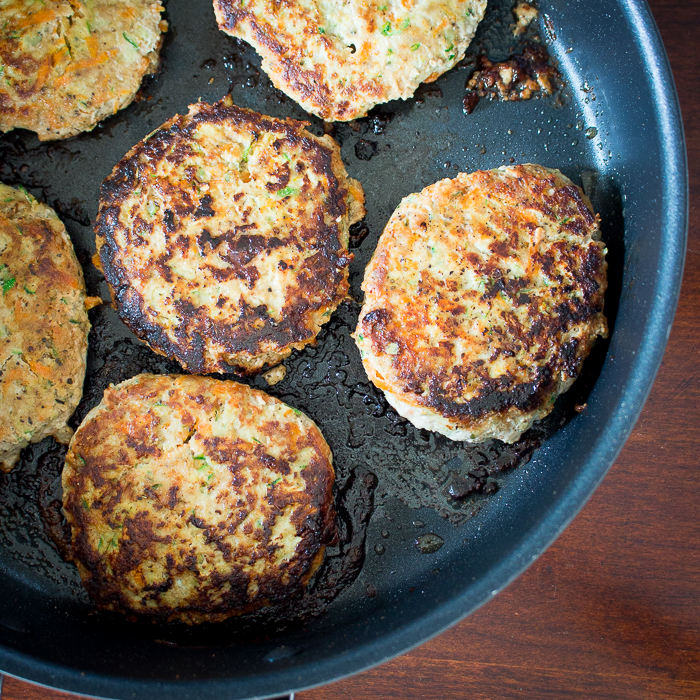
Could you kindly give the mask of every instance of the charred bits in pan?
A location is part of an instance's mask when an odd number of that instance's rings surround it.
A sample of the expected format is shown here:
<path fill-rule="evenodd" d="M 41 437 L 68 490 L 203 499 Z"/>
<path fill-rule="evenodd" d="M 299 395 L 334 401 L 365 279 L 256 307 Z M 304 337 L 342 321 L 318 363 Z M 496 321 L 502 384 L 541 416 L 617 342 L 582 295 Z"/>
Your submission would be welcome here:
<path fill-rule="evenodd" d="M 510 25 L 512 35 L 518 42 L 508 50 L 509 58 L 499 61 L 490 59 L 482 46 L 479 55 L 469 61 L 474 66 L 466 84 L 466 93 L 463 99 L 463 110 L 466 115 L 471 114 L 481 98 L 496 99 L 503 101 L 523 101 L 535 97 L 550 96 L 564 87 L 564 82 L 538 32 L 537 18 L 539 13 L 534 1 L 517 3 L 511 11 L 516 24 Z M 549 17 L 544 14 L 544 28 L 547 42 L 555 41 L 556 36 Z"/>
<path fill-rule="evenodd" d="M 512 55 L 505 61 L 493 62 L 484 55 L 479 56 L 477 60 L 477 68 L 468 79 L 463 104 L 464 114 L 471 114 L 481 98 L 498 99 L 505 101 L 522 101 L 535 97 L 552 95 L 564 85 L 559 71 L 551 64 L 551 58 L 545 46 L 540 44 L 534 44 L 526 47 L 521 53 Z"/>

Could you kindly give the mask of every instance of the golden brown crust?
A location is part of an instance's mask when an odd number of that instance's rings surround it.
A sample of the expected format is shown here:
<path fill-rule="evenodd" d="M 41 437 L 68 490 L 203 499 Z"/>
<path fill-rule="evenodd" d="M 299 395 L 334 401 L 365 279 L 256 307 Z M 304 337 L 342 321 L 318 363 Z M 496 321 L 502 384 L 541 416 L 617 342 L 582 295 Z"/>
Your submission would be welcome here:
<path fill-rule="evenodd" d="M 367 373 L 376 385 L 386 391 L 388 400 L 405 416 L 421 427 L 430 427 L 456 439 L 476 441 L 497 437 L 512 443 L 534 421 L 549 413 L 555 398 L 573 382 L 597 337 L 608 334 L 603 308 L 606 279 L 605 245 L 599 241 L 598 221 L 582 191 L 560 173 L 532 164 L 473 173 L 442 181 L 404 199 L 390 219 L 366 272 L 363 287 L 366 294 L 356 334 Z"/>
<path fill-rule="evenodd" d="M 370 3 L 355 1 L 331 4 L 320 0 L 213 0 L 219 27 L 225 32 L 251 43 L 262 57 L 262 67 L 270 76 L 274 85 L 290 96 L 309 112 L 329 121 L 345 121 L 364 116 L 374 105 L 392 100 L 410 98 L 420 83 L 434 80 L 462 59 L 486 8 L 486 0 L 385 0 Z"/>
<path fill-rule="evenodd" d="M 201 377 L 140 375 L 106 391 L 103 402 L 89 413 L 71 441 L 63 474 L 64 510 L 71 528 L 73 556 L 87 590 L 101 608 L 159 620 L 180 620 L 190 624 L 222 620 L 298 594 L 322 560 L 324 546 L 335 540 L 335 520 L 332 491 L 334 475 L 330 450 L 315 424 L 302 413 L 257 390 L 237 383 Z"/>
<path fill-rule="evenodd" d="M 86 298 L 82 271 L 65 228 L 54 212 L 27 193 L 0 184 L 0 469 L 8 471 L 13 467 L 23 447 L 51 435 L 61 442 L 67 442 L 72 433 L 66 424 L 80 401 L 86 365 L 87 339 L 90 327 L 85 307 Z"/>
<path fill-rule="evenodd" d="M 353 257 L 348 251 L 349 227 L 364 213 L 362 188 L 346 175 L 337 144 L 329 137 L 316 138 L 299 122 L 271 118 L 234 106 L 229 97 L 213 105 L 194 104 L 188 115 L 174 117 L 128 153 L 103 184 L 95 229 L 100 262 L 120 316 L 155 351 L 178 360 L 189 372 L 251 372 L 278 361 L 312 341 L 348 292 L 348 266 Z"/>
<path fill-rule="evenodd" d="M 129 104 L 135 98 L 143 76 L 156 71 L 162 32 L 168 27 L 159 17 L 164 8 L 158 0 L 43 0 L 36 2 L 21 0 L 5 0 L 0 8 L 0 63 L 2 70 L 0 85 L 0 132 L 22 127 L 37 132 L 40 140 L 62 139 L 90 130 L 101 120 Z"/>

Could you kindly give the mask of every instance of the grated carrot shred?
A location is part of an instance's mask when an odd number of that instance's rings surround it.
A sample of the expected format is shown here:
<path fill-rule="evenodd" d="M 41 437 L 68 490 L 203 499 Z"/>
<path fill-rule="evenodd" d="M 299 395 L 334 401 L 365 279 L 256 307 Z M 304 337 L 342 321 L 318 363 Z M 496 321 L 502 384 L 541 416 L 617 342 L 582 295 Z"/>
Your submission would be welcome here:
<path fill-rule="evenodd" d="M 55 12 L 47 8 L 34 13 L 25 19 L 14 25 L 13 29 L 21 29 L 52 21 L 56 16 Z"/>
<path fill-rule="evenodd" d="M 67 61 L 70 60 L 70 54 L 67 47 L 64 44 L 59 50 L 52 54 L 52 62 L 54 66 Z"/>
<path fill-rule="evenodd" d="M 29 366 L 35 374 L 45 379 L 51 378 L 52 374 L 52 369 L 40 363 L 32 361 L 28 361 Z"/>
<path fill-rule="evenodd" d="M 51 57 L 47 57 L 42 63 L 38 71 L 37 75 L 37 79 L 35 85 L 35 90 L 38 91 L 43 87 L 47 80 L 51 67 Z"/>
<path fill-rule="evenodd" d="M 27 375 L 25 370 L 20 368 L 16 368 L 11 370 L 4 375 L 4 381 L 8 383 L 15 381 L 19 382 L 21 384 L 27 384 Z"/>
<path fill-rule="evenodd" d="M 92 35 L 85 38 L 85 42 L 91 57 L 95 58 L 97 56 L 99 47 L 99 41 L 96 36 Z"/>
<path fill-rule="evenodd" d="M 98 66 L 107 62 L 119 53 L 118 49 L 111 49 L 113 50 L 106 51 L 93 58 L 85 59 L 71 63 L 66 67 L 64 73 L 56 82 L 57 86 L 62 86 L 66 84 L 70 76 L 69 73 L 79 70 Z"/>

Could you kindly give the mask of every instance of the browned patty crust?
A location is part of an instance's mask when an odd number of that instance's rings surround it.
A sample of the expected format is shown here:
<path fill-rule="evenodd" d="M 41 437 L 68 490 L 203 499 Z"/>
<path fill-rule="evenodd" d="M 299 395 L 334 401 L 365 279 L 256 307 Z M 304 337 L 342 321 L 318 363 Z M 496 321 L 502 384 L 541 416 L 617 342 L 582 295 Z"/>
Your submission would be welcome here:
<path fill-rule="evenodd" d="M 182 375 L 141 375 L 106 390 L 102 403 L 88 414 L 70 443 L 63 474 L 64 512 L 71 527 L 73 557 L 88 592 L 101 608 L 159 620 L 180 620 L 189 624 L 218 621 L 284 599 L 301 591 L 322 561 L 324 547 L 336 538 L 332 488 L 334 477 L 331 453 L 317 426 L 302 413 L 263 393 L 235 382 Z"/>
<path fill-rule="evenodd" d="M 536 420 L 548 415 L 557 396 L 570 387 L 597 338 L 607 336 L 607 323 L 603 313 L 607 266 L 597 218 L 583 192 L 558 171 L 528 164 L 460 175 L 450 180 L 443 180 L 405 198 L 390 219 L 364 276 L 365 299 L 355 336 L 370 380 L 386 392 L 387 400 L 416 426 L 439 431 L 454 439 L 476 442 L 493 438 L 513 443 Z"/>
<path fill-rule="evenodd" d="M 127 153 L 101 187 L 100 207 L 95 226 L 100 261 L 116 306 L 124 322 L 155 351 L 179 361 L 190 373 L 250 372 L 275 363 L 312 341 L 348 292 L 348 268 L 353 256 L 348 252 L 349 226 L 363 216 L 363 194 L 359 183 L 347 177 L 337 144 L 329 137 L 314 137 L 301 122 L 271 118 L 233 105 L 229 96 L 214 105 L 194 104 L 187 115 L 174 117 Z"/>

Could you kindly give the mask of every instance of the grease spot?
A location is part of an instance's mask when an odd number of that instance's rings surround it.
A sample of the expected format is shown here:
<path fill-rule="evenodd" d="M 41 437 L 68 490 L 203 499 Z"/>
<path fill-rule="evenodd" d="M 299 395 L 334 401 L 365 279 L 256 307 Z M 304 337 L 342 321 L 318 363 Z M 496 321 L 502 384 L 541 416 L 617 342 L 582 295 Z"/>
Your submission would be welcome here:
<path fill-rule="evenodd" d="M 418 537 L 414 543 L 421 553 L 426 554 L 436 553 L 444 544 L 444 540 L 439 536 L 433 533 L 428 533 Z"/>

